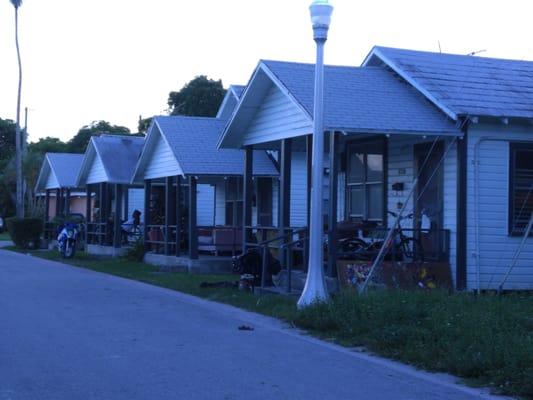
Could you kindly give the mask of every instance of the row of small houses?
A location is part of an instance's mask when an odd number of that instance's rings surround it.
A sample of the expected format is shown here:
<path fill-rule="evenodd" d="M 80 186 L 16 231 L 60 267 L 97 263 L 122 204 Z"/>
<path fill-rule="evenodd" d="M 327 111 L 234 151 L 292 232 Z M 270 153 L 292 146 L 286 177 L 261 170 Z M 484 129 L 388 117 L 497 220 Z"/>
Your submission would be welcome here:
<path fill-rule="evenodd" d="M 434 261 L 448 265 L 455 289 L 496 289 L 510 270 L 504 289 L 533 289 L 533 242 L 524 238 L 533 207 L 533 62 L 497 59 L 374 47 L 360 67 L 325 66 L 325 105 L 324 222 L 328 240 L 324 258 L 329 276 L 336 275 L 339 242 L 369 222 L 384 229 L 394 224 L 389 212 L 403 209 L 413 212 L 412 235 L 424 235 Z M 231 86 L 216 118 L 169 116 L 154 117 L 146 138 L 105 135 L 92 138 L 84 155 L 47 154 L 36 188 L 46 196 L 47 221 L 60 212 L 80 212 L 88 218 L 88 251 L 113 254 L 122 251 L 121 224 L 136 209 L 141 211 L 148 262 L 202 269 L 204 265 L 228 265 L 229 255 L 242 252 L 254 243 L 283 237 L 284 242 L 304 238 L 309 215 L 314 65 L 274 61 L 260 61 L 246 86 Z M 288 246 L 274 253 L 285 266 L 290 260 Z M 83 192 L 88 200 L 84 211 L 76 201 Z"/>

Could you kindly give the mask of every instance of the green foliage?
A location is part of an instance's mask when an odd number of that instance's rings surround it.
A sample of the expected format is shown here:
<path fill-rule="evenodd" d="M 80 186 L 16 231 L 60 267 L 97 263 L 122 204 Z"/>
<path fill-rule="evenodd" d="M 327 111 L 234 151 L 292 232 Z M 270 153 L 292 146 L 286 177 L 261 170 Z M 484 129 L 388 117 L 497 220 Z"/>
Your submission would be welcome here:
<path fill-rule="evenodd" d="M 6 219 L 7 229 L 13 242 L 17 247 L 25 249 L 38 247 L 40 242 L 40 238 L 43 232 L 43 220 L 39 218 L 16 218 L 15 217 Z"/>
<path fill-rule="evenodd" d="M 145 254 L 145 249 L 144 242 L 142 237 L 138 237 L 133 243 L 131 243 L 124 257 L 127 261 L 142 262 Z"/>
<path fill-rule="evenodd" d="M 151 124 L 153 118 L 145 118 L 139 117 L 138 126 L 138 131 L 139 135 L 145 136 L 146 135 Z"/>
<path fill-rule="evenodd" d="M 188 83 L 178 92 L 170 92 L 168 100 L 169 111 L 171 115 L 183 115 L 190 116 L 215 117 L 225 95 L 226 91 L 223 87 L 221 79 L 217 81 L 209 79 L 203 75 L 199 75 Z"/>
<path fill-rule="evenodd" d="M 7 162 L 12 158 L 15 151 L 16 144 L 15 137 L 15 124 L 12 120 L 4 119 L 0 118 L 0 167 L 4 167 Z"/>
<path fill-rule="evenodd" d="M 78 132 L 67 144 L 68 152 L 73 153 L 84 153 L 89 142 L 92 136 L 98 136 L 102 134 L 107 133 L 118 135 L 126 135 L 130 134 L 130 130 L 126 127 L 113 125 L 106 121 L 94 121 L 90 124 L 82 127 Z"/>
<path fill-rule="evenodd" d="M 494 385 L 507 394 L 533 397 L 533 308 L 533 296 L 529 294 L 515 294 L 507 296 L 485 295 L 476 297 L 469 294 L 459 294 L 393 291 L 376 293 L 359 297 L 355 294 L 345 293 L 338 295 L 329 303 L 318 304 L 299 312 L 295 320 L 295 324 L 324 336 L 337 338 L 341 343 L 351 346 L 363 345 L 380 354 L 432 370 L 444 371 L 482 383 Z"/>
<path fill-rule="evenodd" d="M 28 151 L 34 153 L 44 154 L 48 152 L 57 153 L 63 153 L 68 152 L 68 147 L 67 143 L 63 142 L 58 138 L 52 137 L 44 137 L 46 138 L 41 138 L 36 142 L 30 143 L 28 146 Z"/>

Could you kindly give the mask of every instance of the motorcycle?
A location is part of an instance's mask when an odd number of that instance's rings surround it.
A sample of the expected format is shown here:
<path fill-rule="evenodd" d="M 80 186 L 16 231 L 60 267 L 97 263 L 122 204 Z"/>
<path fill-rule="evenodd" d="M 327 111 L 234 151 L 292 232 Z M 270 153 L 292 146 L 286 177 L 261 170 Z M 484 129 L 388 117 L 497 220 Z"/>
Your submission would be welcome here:
<path fill-rule="evenodd" d="M 63 257 L 68 259 L 73 258 L 75 254 L 78 235 L 79 234 L 77 225 L 69 223 L 66 223 L 61 230 L 59 234 L 57 239 L 58 245 L 58 250 Z"/>

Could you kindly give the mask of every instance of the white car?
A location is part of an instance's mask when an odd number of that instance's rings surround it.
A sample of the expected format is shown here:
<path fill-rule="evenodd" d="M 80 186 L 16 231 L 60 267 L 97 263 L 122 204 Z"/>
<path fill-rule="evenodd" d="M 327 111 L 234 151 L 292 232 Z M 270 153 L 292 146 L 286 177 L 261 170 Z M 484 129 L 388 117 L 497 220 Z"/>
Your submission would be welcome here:
<path fill-rule="evenodd" d="M 1 216 L 0 218 L 0 233 L 2 233 L 5 229 L 4 220 Z"/>

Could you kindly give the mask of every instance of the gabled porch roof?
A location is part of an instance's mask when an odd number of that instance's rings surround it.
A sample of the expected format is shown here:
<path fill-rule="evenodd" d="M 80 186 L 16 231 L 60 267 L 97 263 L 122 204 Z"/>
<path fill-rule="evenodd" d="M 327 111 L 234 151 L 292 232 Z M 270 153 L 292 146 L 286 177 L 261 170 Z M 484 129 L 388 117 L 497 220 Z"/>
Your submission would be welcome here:
<path fill-rule="evenodd" d="M 325 129 L 346 132 L 379 133 L 401 133 L 430 134 L 458 136 L 462 134 L 453 121 L 395 73 L 384 67 L 368 67 L 326 66 L 324 79 L 325 89 Z M 314 96 L 314 64 L 308 64 L 274 61 L 260 61 L 232 117 L 228 123 L 219 141 L 219 147 L 224 148 L 240 147 L 244 144 L 248 144 L 245 138 L 247 130 L 254 120 L 272 86 L 276 87 L 299 111 L 301 120 L 307 122 L 307 126 L 302 125 L 300 130 L 293 132 L 287 132 L 287 138 L 311 133 Z M 295 118 L 292 113 L 288 117 Z M 271 140 L 276 140 L 281 137 L 276 137 Z"/>
<path fill-rule="evenodd" d="M 144 138 L 140 137 L 120 135 L 102 135 L 98 137 L 92 137 L 87 147 L 79 173 L 77 177 L 77 186 L 81 187 L 87 184 L 101 183 L 126 184 L 130 183 L 137 163 L 144 144 Z"/>
<path fill-rule="evenodd" d="M 76 179 L 82 163 L 83 158 L 83 154 L 61 153 L 46 153 L 41 168 L 35 187 L 35 192 L 50 189 L 76 188 Z"/>
<path fill-rule="evenodd" d="M 141 182 L 145 176 L 145 172 L 151 163 L 167 163 L 170 167 L 162 169 L 176 175 L 189 176 L 239 176 L 243 174 L 244 162 L 244 154 L 241 150 L 231 149 L 219 150 L 216 146 L 217 141 L 225 125 L 226 120 L 215 118 L 176 116 L 156 116 L 153 121 L 146 139 L 146 143 L 138 162 L 133 179 L 134 182 Z M 278 172 L 273 162 L 264 151 L 254 151 L 253 174 L 257 176 L 277 176 Z M 170 155 L 170 159 L 164 160 L 153 158 L 156 147 L 163 145 Z M 164 174 L 160 176 L 173 176 Z"/>
<path fill-rule="evenodd" d="M 499 59 L 465 55 L 438 53 L 375 46 L 364 61 L 362 66 L 375 66 L 384 65 L 392 69 L 454 120 L 462 116 L 504 118 L 518 118 L 533 119 L 533 61 Z"/>
<path fill-rule="evenodd" d="M 228 119 L 232 114 L 244 90 L 245 86 L 239 85 L 230 85 L 222 102 L 217 113 L 216 118 Z"/>

